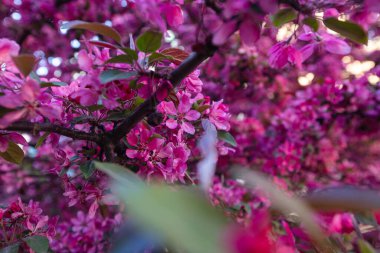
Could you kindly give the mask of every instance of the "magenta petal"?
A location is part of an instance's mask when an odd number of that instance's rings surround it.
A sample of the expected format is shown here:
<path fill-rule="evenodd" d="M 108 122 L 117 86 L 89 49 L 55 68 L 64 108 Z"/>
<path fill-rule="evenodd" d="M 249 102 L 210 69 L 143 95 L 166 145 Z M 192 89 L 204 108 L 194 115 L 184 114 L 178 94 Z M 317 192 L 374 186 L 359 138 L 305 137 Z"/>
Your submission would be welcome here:
<path fill-rule="evenodd" d="M 0 128 L 5 128 L 14 122 L 20 119 L 26 115 L 27 111 L 26 109 L 22 109 L 17 111 L 8 113 L 0 119 Z"/>
<path fill-rule="evenodd" d="M 43 105 L 38 108 L 38 112 L 39 112 L 45 117 L 49 119 L 50 121 L 54 119 L 58 119 L 60 118 L 61 110 L 59 107 L 55 106 L 54 106 Z"/>
<path fill-rule="evenodd" d="M 130 158 L 135 158 L 137 157 L 139 153 L 138 150 L 127 149 L 126 151 L 126 155 Z"/>
<path fill-rule="evenodd" d="M 11 140 L 16 143 L 24 145 L 28 145 L 27 141 L 25 139 L 21 134 L 15 133 L 10 133 L 8 136 L 10 140 Z"/>
<path fill-rule="evenodd" d="M 35 101 L 37 97 L 40 93 L 40 87 L 38 83 L 34 80 L 32 79 L 28 79 L 24 84 L 21 89 L 21 96 L 23 100 L 31 103 Z"/>
<path fill-rule="evenodd" d="M 175 27 L 183 23 L 184 17 L 183 19 L 183 14 L 181 9 L 180 6 L 176 5 L 170 5 L 168 4 L 164 7 L 163 12 L 166 17 L 168 25 Z"/>
<path fill-rule="evenodd" d="M 313 53 L 317 44 L 314 43 L 306 45 L 300 49 L 300 53 L 302 54 L 302 61 L 304 61 L 308 59 Z"/>
<path fill-rule="evenodd" d="M 224 44 L 230 35 L 232 35 L 236 28 L 236 21 L 229 21 L 229 22 L 222 24 L 218 31 L 214 34 L 212 42 L 213 42 L 213 44 L 218 46 Z"/>
<path fill-rule="evenodd" d="M 88 72 L 91 71 L 92 67 L 92 61 L 89 56 L 86 50 L 81 50 L 78 54 L 78 64 L 80 68 L 81 69 Z"/>
<path fill-rule="evenodd" d="M 97 210 L 99 206 L 97 202 L 98 201 L 94 201 L 90 207 L 89 209 L 88 216 L 90 218 L 94 218 Z"/>
<path fill-rule="evenodd" d="M 148 148 L 150 150 L 156 150 L 164 144 L 165 140 L 161 138 L 154 138 L 150 143 L 149 141 Z"/>
<path fill-rule="evenodd" d="M 343 55 L 349 54 L 351 52 L 351 48 L 345 41 L 338 39 L 333 38 L 324 41 L 325 49 L 329 52 L 334 54 Z"/>
<path fill-rule="evenodd" d="M 8 146 L 8 139 L 4 138 L 5 137 L 0 136 L 0 152 L 5 152 L 7 150 Z"/>
<path fill-rule="evenodd" d="M 165 113 L 172 115 L 177 115 L 177 111 L 173 102 L 171 101 L 169 102 L 162 102 L 162 105 L 164 109 Z"/>
<path fill-rule="evenodd" d="M 297 37 L 299 38 L 296 39 L 300 40 L 305 41 L 310 41 L 316 39 L 316 37 L 315 33 L 311 32 L 306 32 L 308 33 L 304 33 Z"/>
<path fill-rule="evenodd" d="M 185 113 L 187 113 L 190 109 L 192 105 L 190 102 L 190 98 L 186 95 L 184 95 L 180 98 L 180 102 L 178 106 L 178 112 L 182 114 Z"/>
<path fill-rule="evenodd" d="M 131 133 L 127 135 L 127 140 L 128 144 L 130 144 L 132 146 L 137 146 L 138 141 L 138 137 L 133 133 L 135 132 L 131 132 Z"/>
<path fill-rule="evenodd" d="M 246 45 L 251 47 L 255 46 L 255 42 L 259 39 L 260 35 L 260 26 L 256 23 L 253 22 L 249 19 L 245 19 L 240 26 L 240 35 L 242 42 Z"/>
<path fill-rule="evenodd" d="M 183 122 L 181 125 L 181 129 L 182 128 L 184 132 L 191 134 L 194 134 L 195 133 L 195 129 L 193 125 L 187 122 Z"/>
<path fill-rule="evenodd" d="M 190 110 L 190 111 L 186 113 L 185 118 L 185 119 L 189 121 L 193 121 L 199 119 L 201 114 L 199 112 L 194 110 Z"/>
<path fill-rule="evenodd" d="M 170 129 L 174 129 L 177 128 L 178 124 L 176 120 L 172 119 L 168 119 L 166 122 L 166 126 Z"/>
<path fill-rule="evenodd" d="M 271 67 L 276 68 L 281 68 L 285 66 L 288 62 L 288 53 L 286 43 L 282 42 L 280 42 L 275 45 L 269 50 L 269 63 Z"/>
<path fill-rule="evenodd" d="M 13 109 L 19 107 L 23 105 L 23 102 L 20 95 L 9 94 L 9 95 L 2 96 L 0 100 L 0 106 L 7 108 Z"/>
<path fill-rule="evenodd" d="M 297 66 L 295 67 L 301 68 L 303 59 L 302 56 L 302 54 L 297 49 L 292 46 L 288 46 L 287 51 L 288 49 L 288 61 Z"/>

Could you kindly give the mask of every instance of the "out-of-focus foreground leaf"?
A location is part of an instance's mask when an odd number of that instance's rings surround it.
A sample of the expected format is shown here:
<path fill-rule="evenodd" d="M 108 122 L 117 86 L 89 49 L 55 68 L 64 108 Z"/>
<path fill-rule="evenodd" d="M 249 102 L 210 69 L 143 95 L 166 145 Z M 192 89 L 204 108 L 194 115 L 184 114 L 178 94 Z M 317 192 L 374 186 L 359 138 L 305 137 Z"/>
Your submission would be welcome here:
<path fill-rule="evenodd" d="M 95 165 L 114 179 L 114 190 L 126 204 L 128 215 L 136 220 L 145 228 L 160 235 L 174 247 L 180 250 L 191 253 L 221 253 L 226 252 L 222 239 L 223 233 L 226 229 L 228 224 L 224 215 L 215 208 L 211 206 L 206 198 L 193 188 L 183 187 L 173 187 L 165 185 L 155 185 L 149 186 L 144 184 L 136 183 L 136 176 L 126 168 L 115 164 L 109 164 L 96 162 Z M 128 186 L 128 182 L 134 185 L 132 189 Z"/>

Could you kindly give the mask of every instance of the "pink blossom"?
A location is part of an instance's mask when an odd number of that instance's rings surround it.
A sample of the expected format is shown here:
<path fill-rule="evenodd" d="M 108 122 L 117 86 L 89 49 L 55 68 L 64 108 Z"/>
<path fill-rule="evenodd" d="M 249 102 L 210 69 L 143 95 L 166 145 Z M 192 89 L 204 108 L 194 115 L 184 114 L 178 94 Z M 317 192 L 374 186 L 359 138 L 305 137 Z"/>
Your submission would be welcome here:
<path fill-rule="evenodd" d="M 179 103 L 177 109 L 172 101 L 168 102 L 163 101 L 160 105 L 161 110 L 169 116 L 165 123 L 167 127 L 171 129 L 175 129 L 179 126 L 183 131 L 190 134 L 194 134 L 195 130 L 194 126 L 190 123 L 200 118 L 200 113 L 195 110 L 191 110 L 192 105 L 190 101 L 190 97 L 184 93 L 183 95 L 179 97 Z"/>
<path fill-rule="evenodd" d="M 245 45 L 253 47 L 254 45 L 255 47 L 255 42 L 259 39 L 261 30 L 261 28 L 258 24 L 258 23 L 251 20 L 253 18 L 246 18 L 242 23 L 239 28 L 240 34 L 242 41 Z"/>
<path fill-rule="evenodd" d="M 16 121 L 22 118 L 34 118 L 38 115 L 45 117 L 51 121 L 60 118 L 61 110 L 60 106 L 58 104 L 52 103 L 52 97 L 47 93 L 42 92 L 38 84 L 35 80 L 29 78 L 24 83 L 19 94 L 7 93 L 2 97 L 0 101 L 0 105 L 4 107 L 9 109 L 13 109 L 13 111 L 6 114 L 0 120 L 0 127 L 4 128 Z"/>
<path fill-rule="evenodd" d="M 12 56 L 14 56 L 18 55 L 20 48 L 18 44 L 14 41 L 5 38 L 1 38 L 3 39 L 0 39 L 0 64 L 2 71 L 8 71 L 12 72 L 17 73 L 18 71 L 12 60 Z"/>
<path fill-rule="evenodd" d="M 165 4 L 162 11 L 163 11 L 163 13 L 166 17 L 167 22 L 169 25 L 170 26 L 175 27 L 182 24 L 184 19 L 183 16 L 182 11 L 180 6 L 178 5 Z"/>
<path fill-rule="evenodd" d="M 279 42 L 270 49 L 269 54 L 269 64 L 274 68 L 281 68 L 285 67 L 288 63 L 293 64 L 297 67 L 299 68 L 301 67 L 302 59 L 302 55 L 294 46 L 290 45 L 285 42 Z"/>
<path fill-rule="evenodd" d="M 210 109 L 209 120 L 215 125 L 217 129 L 222 130 L 228 131 L 230 129 L 229 118 L 230 120 L 230 115 L 228 112 L 228 108 L 224 103 L 223 105 L 223 100 L 219 100 L 221 101 L 213 102 Z"/>

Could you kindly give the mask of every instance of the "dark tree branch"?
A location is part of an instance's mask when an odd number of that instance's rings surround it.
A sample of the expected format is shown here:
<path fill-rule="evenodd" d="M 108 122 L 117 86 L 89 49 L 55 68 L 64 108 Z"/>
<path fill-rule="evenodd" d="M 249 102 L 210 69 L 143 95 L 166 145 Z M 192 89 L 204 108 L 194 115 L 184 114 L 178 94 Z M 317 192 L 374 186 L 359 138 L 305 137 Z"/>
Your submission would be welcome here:
<path fill-rule="evenodd" d="M 288 5 L 299 12 L 307 15 L 311 14 L 313 10 L 310 8 L 304 5 L 301 5 L 298 0 L 279 0 L 279 3 L 287 4 Z"/>
<path fill-rule="evenodd" d="M 146 100 L 127 118 L 111 133 L 110 138 L 112 142 L 116 143 L 128 133 L 139 122 L 146 116 L 155 111 L 156 103 L 156 95 L 161 92 L 169 88 L 166 86 L 161 86 L 153 95 Z M 216 51 L 216 47 L 209 43 L 201 49 L 193 53 L 186 59 L 174 70 L 170 74 L 168 79 L 172 86 L 169 91 L 173 89 L 187 76 L 191 73 L 204 61 L 211 56 Z"/>
<path fill-rule="evenodd" d="M 101 143 L 101 136 L 96 134 L 87 133 L 79 130 L 71 129 L 58 125 L 56 125 L 48 123 L 38 123 L 24 122 L 20 121 L 12 124 L 5 129 L 4 130 L 12 131 L 29 132 L 33 133 L 44 132 L 50 132 L 57 133 L 61 135 L 69 137 L 76 140 L 85 140 L 99 143 L 100 141 Z"/>

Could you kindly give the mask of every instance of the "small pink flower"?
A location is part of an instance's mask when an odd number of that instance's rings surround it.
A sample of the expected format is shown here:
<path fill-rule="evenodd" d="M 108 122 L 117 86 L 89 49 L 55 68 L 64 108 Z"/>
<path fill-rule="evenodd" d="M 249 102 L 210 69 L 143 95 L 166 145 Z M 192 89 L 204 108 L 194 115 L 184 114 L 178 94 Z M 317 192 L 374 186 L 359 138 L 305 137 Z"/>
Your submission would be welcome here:
<path fill-rule="evenodd" d="M 28 78 L 23 85 L 19 94 L 11 93 L 7 93 L 1 97 L 0 102 L 0 106 L 10 109 L 15 109 L 15 110 L 6 114 L 0 120 L 0 128 L 4 128 L 20 119 L 25 117 L 29 118 L 33 118 L 40 115 L 49 119 L 50 120 L 59 119 L 62 111 L 61 106 L 52 102 L 52 96 L 46 93 L 42 93 L 39 84 L 35 80 Z"/>
<path fill-rule="evenodd" d="M 210 109 L 209 120 L 215 125 L 217 129 L 222 130 L 228 131 L 230 128 L 230 122 L 229 124 L 230 115 L 228 112 L 228 108 L 224 103 L 223 105 L 223 100 L 219 100 L 221 101 L 213 102 Z"/>
<path fill-rule="evenodd" d="M 191 134 L 195 134 L 195 128 L 190 122 L 194 121 L 200 118 L 200 113 L 195 110 L 191 110 L 192 103 L 190 101 L 190 97 L 184 93 L 179 99 L 178 109 L 177 109 L 172 101 L 168 102 L 163 101 L 160 105 L 161 109 L 162 107 L 163 112 L 170 116 L 165 123 L 167 127 L 171 129 L 175 129 L 179 126 L 184 132 Z"/>
<path fill-rule="evenodd" d="M 274 68 L 279 68 L 279 69 L 284 67 L 289 63 L 294 65 L 299 68 L 301 68 L 301 64 L 303 60 L 301 52 L 297 50 L 294 46 L 289 44 L 285 42 L 280 42 L 275 45 L 269 50 L 269 64 Z"/>

